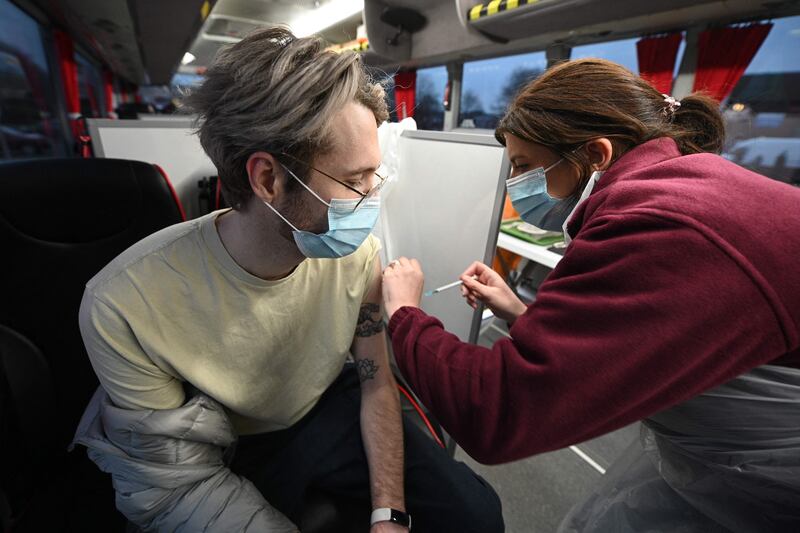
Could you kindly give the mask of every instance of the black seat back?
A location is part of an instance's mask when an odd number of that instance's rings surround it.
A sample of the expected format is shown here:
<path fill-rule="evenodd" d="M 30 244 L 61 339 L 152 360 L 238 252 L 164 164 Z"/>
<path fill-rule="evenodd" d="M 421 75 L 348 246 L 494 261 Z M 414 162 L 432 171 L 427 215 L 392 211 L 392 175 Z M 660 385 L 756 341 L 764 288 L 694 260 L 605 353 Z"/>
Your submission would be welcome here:
<path fill-rule="evenodd" d="M 68 444 L 80 416 L 97 383 L 84 351 L 77 325 L 77 312 L 86 282 L 117 255 L 134 243 L 157 230 L 181 221 L 180 211 L 164 178 L 154 166 L 146 163 L 111 159 L 54 159 L 0 163 L 0 245 L 4 258 L 0 263 L 0 292 L 3 302 L 0 308 L 0 323 L 22 334 L 43 352 L 54 376 L 58 410 L 57 425 L 61 443 Z"/>
<path fill-rule="evenodd" d="M 107 159 L 49 159 L 0 163 L 0 296 L 0 324 L 41 352 L 42 362 L 53 380 L 26 377 L 26 373 L 36 372 L 37 365 L 29 361 L 6 370 L 8 380 L 18 389 L 9 392 L 27 394 L 31 403 L 41 399 L 47 404 L 43 421 L 17 420 L 17 426 L 23 434 L 43 427 L 34 440 L 50 437 L 52 441 L 39 443 L 56 465 L 66 460 L 66 450 L 82 413 L 98 383 L 85 352 L 78 328 L 77 312 L 86 282 L 116 256 L 128 247 L 151 233 L 182 220 L 181 210 L 167 181 L 155 166 L 141 162 Z M 25 413 L 27 404 L 13 407 L 18 414 Z M 16 342 L 14 335 L 4 331 L 4 335 Z"/>
<path fill-rule="evenodd" d="M 41 488 L 42 482 L 57 465 L 60 454 L 55 441 L 49 433 L 49 429 L 55 402 L 50 371 L 42 353 L 27 339 L 18 333 L 0 324 L 0 422 L 4 438 L 0 439 L 0 476 L 8 513 L 25 507 L 31 499 Z"/>

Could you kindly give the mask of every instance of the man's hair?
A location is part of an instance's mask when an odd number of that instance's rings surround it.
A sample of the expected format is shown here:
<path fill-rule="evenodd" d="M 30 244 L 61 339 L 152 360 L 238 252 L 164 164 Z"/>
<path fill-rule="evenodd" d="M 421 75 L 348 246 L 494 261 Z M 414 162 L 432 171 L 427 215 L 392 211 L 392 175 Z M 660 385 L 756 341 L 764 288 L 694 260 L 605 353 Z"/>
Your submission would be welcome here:
<path fill-rule="evenodd" d="M 373 111 L 377 125 L 388 119 L 388 115 L 383 86 L 372 81 L 364 69 L 357 53 L 327 51 L 325 42 L 318 37 L 297 38 L 285 27 L 272 27 L 253 32 L 236 44 L 221 50 L 208 70 L 204 83 L 184 98 L 183 105 L 189 112 L 197 113 L 196 126 L 203 148 L 217 168 L 226 201 L 236 209 L 243 209 L 253 195 L 246 169 L 247 158 L 256 151 L 267 151 L 301 177 L 306 176 L 313 158 L 331 149 L 330 126 L 335 114 L 350 102 L 358 102 Z"/>

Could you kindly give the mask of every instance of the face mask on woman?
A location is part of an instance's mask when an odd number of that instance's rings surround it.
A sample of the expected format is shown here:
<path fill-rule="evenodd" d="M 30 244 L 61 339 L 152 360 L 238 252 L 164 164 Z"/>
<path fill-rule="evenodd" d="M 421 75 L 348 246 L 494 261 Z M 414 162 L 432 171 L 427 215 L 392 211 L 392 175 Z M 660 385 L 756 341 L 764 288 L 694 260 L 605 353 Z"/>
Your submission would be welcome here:
<path fill-rule="evenodd" d="M 578 200 L 574 195 L 569 198 L 563 200 L 552 197 L 547 190 L 546 173 L 565 160 L 563 158 L 546 168 L 540 167 L 533 169 L 507 181 L 506 186 L 513 205 L 524 221 L 541 229 L 549 231 L 560 231 L 565 221 L 576 205 Z"/>

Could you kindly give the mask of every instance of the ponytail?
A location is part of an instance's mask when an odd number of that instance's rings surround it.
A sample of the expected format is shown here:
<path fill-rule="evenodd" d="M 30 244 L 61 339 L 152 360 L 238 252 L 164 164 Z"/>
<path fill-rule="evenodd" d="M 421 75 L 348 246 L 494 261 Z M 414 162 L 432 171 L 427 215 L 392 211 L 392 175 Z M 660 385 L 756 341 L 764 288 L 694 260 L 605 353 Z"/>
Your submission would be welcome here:
<path fill-rule="evenodd" d="M 717 102 L 709 96 L 699 93 L 695 93 L 683 98 L 680 102 L 680 106 L 674 112 L 672 119 L 673 130 L 669 132 L 678 145 L 683 155 L 706 152 L 718 154 L 722 151 L 725 134 L 725 125 Z"/>

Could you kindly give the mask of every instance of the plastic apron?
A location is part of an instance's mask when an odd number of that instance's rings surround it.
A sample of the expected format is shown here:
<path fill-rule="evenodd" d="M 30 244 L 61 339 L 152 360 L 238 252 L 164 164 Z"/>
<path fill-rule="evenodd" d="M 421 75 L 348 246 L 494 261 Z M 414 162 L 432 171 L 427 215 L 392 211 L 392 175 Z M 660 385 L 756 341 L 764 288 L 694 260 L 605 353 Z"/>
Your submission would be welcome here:
<path fill-rule="evenodd" d="M 800 369 L 765 365 L 643 421 L 639 442 L 634 442 L 609 469 L 590 496 L 571 510 L 559 528 L 559 532 L 651 532 L 710 533 L 719 532 L 754 533 L 800 532 Z"/>

